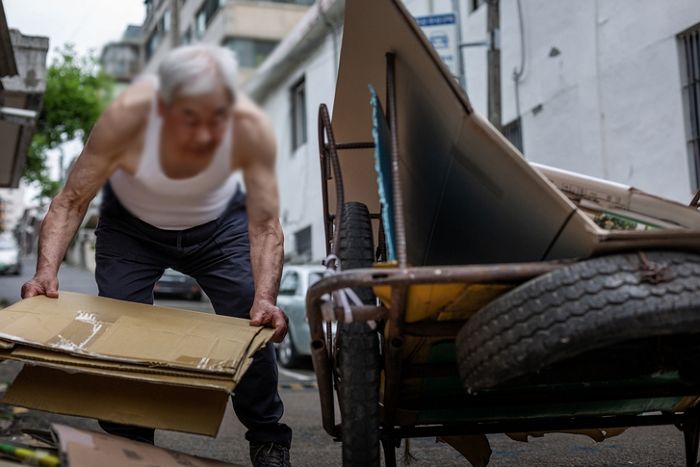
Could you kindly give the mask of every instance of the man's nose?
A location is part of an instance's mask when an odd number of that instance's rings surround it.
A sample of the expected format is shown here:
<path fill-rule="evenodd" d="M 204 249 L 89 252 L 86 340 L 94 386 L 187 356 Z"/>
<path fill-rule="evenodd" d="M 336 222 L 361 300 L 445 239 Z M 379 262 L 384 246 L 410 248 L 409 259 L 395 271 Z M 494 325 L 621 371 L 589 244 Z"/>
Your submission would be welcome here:
<path fill-rule="evenodd" d="M 195 141 L 199 144 L 208 144 L 212 141 L 213 137 L 212 133 L 206 126 L 202 126 L 197 129 L 195 136 Z"/>

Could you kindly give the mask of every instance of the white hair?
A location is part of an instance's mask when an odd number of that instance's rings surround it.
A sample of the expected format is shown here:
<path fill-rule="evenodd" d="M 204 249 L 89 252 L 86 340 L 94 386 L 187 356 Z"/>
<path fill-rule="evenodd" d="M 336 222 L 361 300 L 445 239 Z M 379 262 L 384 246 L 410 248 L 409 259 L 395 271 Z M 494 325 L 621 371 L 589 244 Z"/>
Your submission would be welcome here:
<path fill-rule="evenodd" d="M 234 53 L 229 49 L 222 47 L 205 44 L 193 44 L 179 47 L 171 50 L 165 55 L 158 68 L 159 88 L 159 94 L 166 103 L 172 102 L 175 94 L 186 95 L 199 95 L 209 93 L 222 83 L 234 99 L 238 69 L 238 63 Z"/>

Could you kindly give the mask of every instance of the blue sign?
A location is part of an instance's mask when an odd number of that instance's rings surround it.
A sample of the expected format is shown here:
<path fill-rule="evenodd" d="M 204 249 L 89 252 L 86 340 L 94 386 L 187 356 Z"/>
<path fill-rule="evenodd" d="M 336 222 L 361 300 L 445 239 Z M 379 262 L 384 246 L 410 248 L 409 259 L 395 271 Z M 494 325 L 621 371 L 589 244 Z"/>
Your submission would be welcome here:
<path fill-rule="evenodd" d="M 450 13 L 451 14 L 446 14 L 436 15 L 417 17 L 415 18 L 417 22 L 420 27 L 433 26 L 455 24 L 456 22 L 456 18 L 454 14 Z"/>
<path fill-rule="evenodd" d="M 459 73 L 457 59 L 459 53 L 457 35 L 457 26 L 456 15 L 453 13 L 448 13 L 418 17 L 415 18 L 417 23 L 438 54 L 455 76 Z"/>

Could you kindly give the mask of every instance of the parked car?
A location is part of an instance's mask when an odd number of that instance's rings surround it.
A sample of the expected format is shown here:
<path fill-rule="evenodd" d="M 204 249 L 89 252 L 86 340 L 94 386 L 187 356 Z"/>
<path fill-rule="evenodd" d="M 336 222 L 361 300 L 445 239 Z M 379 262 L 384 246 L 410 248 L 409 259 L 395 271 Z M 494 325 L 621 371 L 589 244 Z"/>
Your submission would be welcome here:
<path fill-rule="evenodd" d="M 202 297 L 202 291 L 198 283 L 192 278 L 178 271 L 168 268 L 154 286 L 154 295 L 161 297 L 165 296 L 172 297 L 178 297 L 190 300 L 199 301 Z"/>
<path fill-rule="evenodd" d="M 325 268 L 319 265 L 291 265 L 284 268 L 282 275 L 278 297 L 278 305 L 287 315 L 289 319 L 289 328 L 284 340 L 276 346 L 278 363 L 285 368 L 292 368 L 298 366 L 304 357 L 310 356 L 310 335 L 308 323 L 306 316 L 305 298 L 307 289 L 323 276 Z"/>
<path fill-rule="evenodd" d="M 17 275 L 21 274 L 22 270 L 21 255 L 20 256 L 19 246 L 15 238 L 10 235 L 2 235 L 0 238 L 0 272 L 6 274 L 12 274 Z"/>

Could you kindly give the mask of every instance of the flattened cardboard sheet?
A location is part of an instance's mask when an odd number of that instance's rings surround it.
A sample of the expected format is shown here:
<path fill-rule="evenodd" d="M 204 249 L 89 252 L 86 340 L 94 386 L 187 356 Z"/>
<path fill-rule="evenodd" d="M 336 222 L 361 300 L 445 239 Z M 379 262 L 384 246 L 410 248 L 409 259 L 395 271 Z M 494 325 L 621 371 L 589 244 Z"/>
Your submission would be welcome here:
<path fill-rule="evenodd" d="M 85 359 L 63 354 L 57 354 L 40 349 L 18 346 L 14 351 L 0 350 L 0 359 L 14 360 L 33 365 L 62 370 L 68 375 L 77 372 L 117 377 L 165 384 L 216 389 L 231 392 L 236 383 L 230 376 L 212 375 L 160 368 L 151 369 L 137 365 Z"/>
<path fill-rule="evenodd" d="M 242 467 L 237 464 L 230 464 L 189 455 L 110 435 L 72 428 L 64 425 L 54 424 L 52 430 L 59 444 L 63 462 L 72 467 L 92 467 L 96 466 L 105 467 L 180 467 L 184 466 L 197 467 Z"/>
<path fill-rule="evenodd" d="M 33 297 L 6 308 L 0 314 L 0 359 L 10 359 L 28 363 L 7 392 L 5 399 L 8 403 L 58 413 L 102 419 L 122 423 L 209 435 L 216 435 L 229 396 L 251 363 L 255 352 L 266 344 L 274 331 L 250 326 L 247 320 L 145 305 L 66 292 L 62 292 L 60 298 Z"/>
<path fill-rule="evenodd" d="M 169 308 L 159 307 L 62 291 L 58 300 L 40 296 L 21 301 L 4 309 L 0 315 L 0 339 L 82 357 L 137 364 L 152 367 L 166 367 L 206 373 L 240 374 L 240 368 L 260 348 L 264 346 L 274 332 L 270 329 L 250 326 L 247 320 Z"/>
<path fill-rule="evenodd" d="M 26 365 L 6 392 L 3 402 L 8 404 L 57 413 L 94 418 L 120 423 L 214 436 L 217 434 L 229 398 L 228 393 L 220 390 L 187 387 L 118 378 L 110 376 L 83 373 L 67 374 L 60 370 Z"/>

